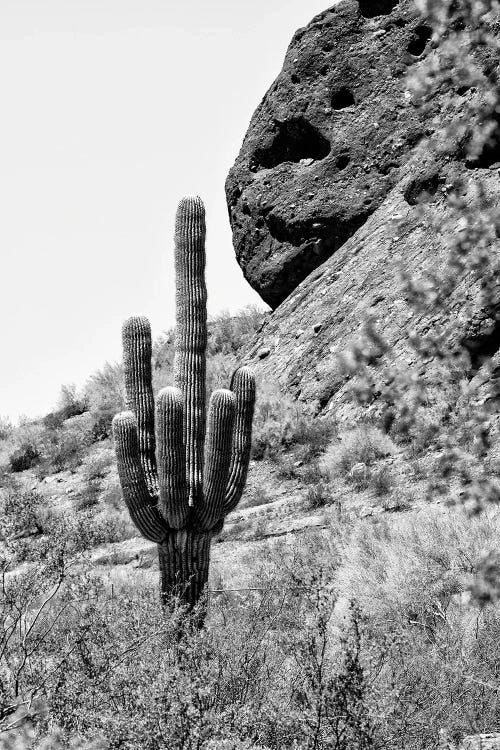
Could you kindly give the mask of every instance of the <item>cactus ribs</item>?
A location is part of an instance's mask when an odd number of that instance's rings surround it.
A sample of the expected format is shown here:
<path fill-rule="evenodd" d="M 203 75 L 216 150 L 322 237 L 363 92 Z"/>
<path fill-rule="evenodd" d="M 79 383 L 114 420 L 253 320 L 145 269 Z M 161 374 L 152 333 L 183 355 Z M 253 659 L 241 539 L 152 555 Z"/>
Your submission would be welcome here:
<path fill-rule="evenodd" d="M 244 366 L 234 373 L 230 389 L 219 389 L 212 394 L 206 416 L 206 346 L 207 342 L 205 268 L 205 210 L 200 198 L 185 198 L 180 202 L 176 217 L 175 245 L 176 287 L 176 338 L 173 387 L 164 388 L 158 395 L 155 408 L 152 386 L 151 367 L 152 340 L 149 322 L 143 317 L 133 317 L 126 321 L 123 328 L 125 382 L 128 411 L 118 415 L 112 420 L 119 475 L 123 493 L 131 518 L 143 536 L 158 545 L 161 595 L 164 601 L 174 594 L 191 609 L 197 603 L 208 580 L 211 537 L 222 529 L 225 517 L 239 502 L 245 485 L 250 455 L 252 422 L 255 399 L 255 380 L 250 370 Z"/>

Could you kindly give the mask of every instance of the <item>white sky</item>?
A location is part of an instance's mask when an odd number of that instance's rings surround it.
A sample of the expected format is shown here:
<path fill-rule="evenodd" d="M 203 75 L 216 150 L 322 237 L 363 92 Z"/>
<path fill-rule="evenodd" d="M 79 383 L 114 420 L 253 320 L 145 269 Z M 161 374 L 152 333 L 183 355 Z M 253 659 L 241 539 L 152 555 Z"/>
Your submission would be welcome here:
<path fill-rule="evenodd" d="M 172 238 L 175 207 L 183 194 L 201 194 L 207 206 L 209 314 L 260 301 L 244 280 L 234 257 L 223 189 L 225 177 L 240 147 L 252 113 L 280 69 L 293 32 L 331 4 L 328 0 L 0 0 L 0 241 L 1 245 L 0 308 L 1 331 L 0 416 L 43 415 L 55 405 L 62 382 L 80 384 L 106 361 L 119 360 L 121 321 L 133 313 L 149 315 L 155 336 L 174 323 Z"/>

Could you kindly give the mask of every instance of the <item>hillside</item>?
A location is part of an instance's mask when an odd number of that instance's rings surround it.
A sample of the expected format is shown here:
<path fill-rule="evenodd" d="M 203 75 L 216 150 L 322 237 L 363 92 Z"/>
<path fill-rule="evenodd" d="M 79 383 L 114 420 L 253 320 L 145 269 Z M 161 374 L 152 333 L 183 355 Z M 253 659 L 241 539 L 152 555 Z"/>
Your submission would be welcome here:
<path fill-rule="evenodd" d="M 485 554 L 496 548 L 500 522 L 497 510 L 475 518 L 427 493 L 433 469 L 440 456 L 435 447 L 394 440 L 369 421 L 347 429 L 330 415 L 316 420 L 279 391 L 276 383 L 264 378 L 260 381 L 251 466 L 245 495 L 213 547 L 207 637 L 218 637 L 219 669 L 242 669 L 250 694 L 244 699 L 223 691 L 219 711 L 243 711 L 256 700 L 254 678 L 260 682 L 258 693 L 281 704 L 294 671 L 281 672 L 282 638 L 290 639 L 298 649 L 319 648 L 322 637 L 333 645 L 342 631 L 350 644 L 339 679 L 348 681 L 340 693 L 330 684 L 331 697 L 346 695 L 362 713 L 346 737 L 375 732 L 385 738 L 386 747 L 396 747 L 402 731 L 406 747 L 429 748 L 443 729 L 456 737 L 497 728 L 497 708 L 490 689 L 474 685 L 457 698 L 462 673 L 495 685 L 496 649 L 487 649 L 500 623 L 495 605 L 482 606 L 492 593 L 483 583 Z M 64 409 L 35 424 L 26 424 L 3 435 L 2 523 L 4 560 L 8 561 L 4 608 L 44 604 L 30 589 L 32 575 L 43 593 L 52 590 L 54 558 L 64 553 L 65 574 L 61 596 L 30 634 L 29 672 L 20 672 L 21 696 L 38 686 L 37 669 L 44 673 L 62 637 L 70 644 L 80 630 L 86 650 L 64 664 L 69 676 L 64 707 L 56 708 L 50 691 L 44 691 L 56 723 L 82 737 L 111 737 L 118 731 L 130 749 L 145 736 L 148 713 L 120 701 L 116 715 L 117 666 L 108 673 L 111 643 L 127 652 L 140 635 L 132 635 L 143 614 L 149 618 L 146 633 L 166 627 L 168 654 L 170 626 L 158 623 L 156 546 L 139 537 L 124 508 L 111 443 L 94 393 L 94 410 L 65 418 Z M 232 369 L 260 320 L 252 310 L 233 320 L 223 317 L 214 325 L 209 370 L 215 380 Z M 197 680 L 210 685 L 214 659 L 211 650 L 195 657 L 203 678 L 186 666 L 171 711 L 166 737 L 177 737 L 179 712 L 197 700 Z M 277 747 L 290 730 L 288 713 L 281 714 L 280 739 L 272 739 L 278 715 L 271 711 L 268 725 L 258 709 L 258 726 L 243 730 L 267 741 L 232 747 Z M 116 657 L 126 671 L 128 690 L 141 697 L 149 665 L 147 649 L 136 662 L 134 645 L 130 658 Z M 155 349 L 156 375 L 160 383 L 169 374 L 171 345 L 168 335 Z M 227 736 L 227 715 L 222 726 L 201 711 L 189 732 L 202 724 L 209 736 Z M 13 472 L 7 454 L 19 460 L 18 444 L 27 456 L 39 452 L 31 468 Z M 296 737 L 309 736 L 309 711 L 305 704 L 303 729 L 293 728 Z M 100 393 L 101 403 L 109 405 L 114 395 L 108 366 L 108 389 Z M 57 601 L 69 601 L 75 609 L 73 617 L 61 616 Z M 248 675 L 243 659 L 265 660 Z M 94 700 L 114 702 L 97 714 L 92 707 Z M 388 716 L 364 727 L 365 719 L 382 711 Z M 23 582 L 26 592 L 11 600 L 17 581 Z M 303 631 L 289 624 L 307 612 Z M 267 672 L 270 658 L 275 659 L 276 685 Z M 362 646 L 350 641 L 357 628 Z M 306 688 L 311 700 L 317 690 L 313 683 Z M 130 720 L 143 727 L 131 733 Z M 92 675 L 106 668 L 97 684 Z M 42 632 L 54 629 L 55 642 Z M 91 389 L 103 379 L 90 378 Z M 250 636 L 242 643 L 240 628 Z M 327 637 L 322 627 L 335 628 Z M 102 652 L 98 644 L 112 641 Z M 88 658 L 94 666 L 86 673 Z M 73 693 L 73 680 L 81 687 Z"/>

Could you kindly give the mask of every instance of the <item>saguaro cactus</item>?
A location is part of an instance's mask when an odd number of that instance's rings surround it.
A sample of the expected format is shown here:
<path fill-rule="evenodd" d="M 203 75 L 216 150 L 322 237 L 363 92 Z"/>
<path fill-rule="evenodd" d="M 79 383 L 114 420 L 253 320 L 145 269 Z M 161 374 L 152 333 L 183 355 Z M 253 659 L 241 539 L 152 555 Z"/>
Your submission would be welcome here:
<path fill-rule="evenodd" d="M 129 318 L 123 325 L 123 344 L 127 411 L 116 416 L 112 422 L 119 476 L 125 501 L 133 521 L 143 536 L 158 545 L 161 593 L 164 598 L 174 594 L 191 607 L 198 601 L 207 582 L 211 540 L 222 528 L 226 514 L 236 507 L 244 490 L 250 454 L 252 422 L 255 398 L 255 380 L 250 370 L 244 366 L 234 373 L 230 388 L 217 390 L 211 396 L 206 429 L 206 358 L 205 211 L 200 198 L 185 198 L 180 202 L 176 217 L 175 240 L 176 294 L 176 326 L 174 372 L 174 386 L 163 389 L 158 395 L 155 409 L 151 378 L 152 331 L 147 319 L 140 317 Z"/>

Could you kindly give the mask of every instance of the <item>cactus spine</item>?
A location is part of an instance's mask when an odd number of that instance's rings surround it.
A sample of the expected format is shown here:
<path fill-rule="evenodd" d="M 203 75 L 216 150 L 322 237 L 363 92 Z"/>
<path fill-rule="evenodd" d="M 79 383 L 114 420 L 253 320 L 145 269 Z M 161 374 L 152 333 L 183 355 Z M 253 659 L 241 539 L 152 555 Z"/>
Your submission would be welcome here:
<path fill-rule="evenodd" d="M 175 240 L 176 294 L 176 331 L 173 387 L 164 388 L 158 395 L 155 408 L 151 379 L 152 330 L 147 319 L 139 317 L 128 318 L 123 327 L 123 344 L 127 411 L 116 416 L 112 422 L 119 475 L 123 493 L 131 518 L 142 535 L 158 545 L 161 593 L 164 599 L 173 593 L 191 608 L 198 601 L 208 580 L 211 537 L 222 529 L 225 517 L 238 503 L 244 490 L 250 455 L 252 422 L 255 398 L 255 380 L 250 370 L 244 366 L 235 372 L 229 390 L 219 389 L 212 394 L 206 416 L 206 345 L 207 341 L 205 267 L 205 210 L 200 198 L 185 198 L 180 202 L 176 217 Z"/>

